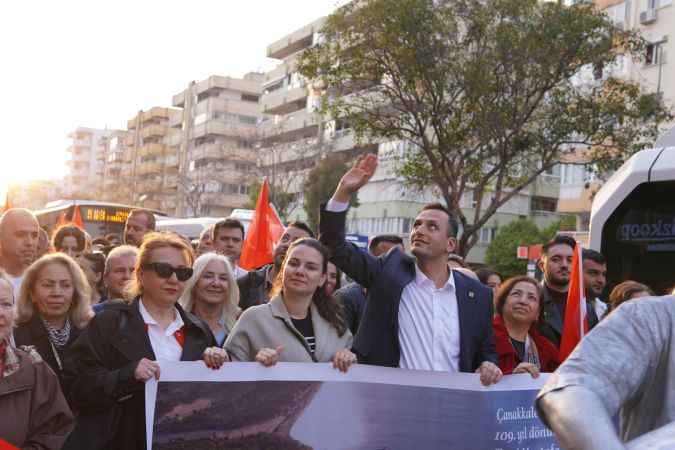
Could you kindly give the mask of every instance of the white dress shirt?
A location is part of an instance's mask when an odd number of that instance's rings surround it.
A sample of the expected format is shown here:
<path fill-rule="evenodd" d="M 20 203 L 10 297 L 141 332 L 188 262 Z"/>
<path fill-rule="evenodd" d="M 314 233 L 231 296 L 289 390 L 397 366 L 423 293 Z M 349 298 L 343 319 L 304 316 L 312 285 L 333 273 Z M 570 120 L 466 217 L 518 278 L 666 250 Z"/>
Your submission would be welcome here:
<path fill-rule="evenodd" d="M 451 272 L 444 286 L 439 288 L 415 265 L 416 275 L 414 280 L 403 288 L 398 315 L 400 356 L 399 367 L 405 369 L 459 372 L 460 334 L 458 306 L 454 278 Z M 329 199 L 325 210 L 332 212 L 343 212 L 348 208 L 348 204 Z"/>
<path fill-rule="evenodd" d="M 147 327 L 150 341 L 156 360 L 173 361 L 180 361 L 182 353 L 182 346 L 178 341 L 175 334 L 185 325 L 177 309 L 174 308 L 175 318 L 173 322 L 164 330 L 145 308 L 142 299 L 139 302 L 139 310 L 144 321 Z"/>
<path fill-rule="evenodd" d="M 435 284 L 415 265 L 416 278 L 403 289 L 398 314 L 399 329 L 398 334 L 400 349 L 400 368 L 408 369 L 459 372 L 460 336 L 458 308 L 454 278 L 451 272 L 446 283 L 440 288 L 436 288 Z"/>

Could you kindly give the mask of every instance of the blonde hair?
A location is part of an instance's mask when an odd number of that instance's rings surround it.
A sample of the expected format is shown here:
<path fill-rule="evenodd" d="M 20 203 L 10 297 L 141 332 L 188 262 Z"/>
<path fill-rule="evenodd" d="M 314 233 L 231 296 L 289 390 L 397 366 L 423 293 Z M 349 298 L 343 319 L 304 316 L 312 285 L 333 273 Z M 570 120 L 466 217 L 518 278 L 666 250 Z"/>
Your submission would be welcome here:
<path fill-rule="evenodd" d="M 174 248 L 182 252 L 186 259 L 189 266 L 192 266 L 194 259 L 194 254 L 192 248 L 182 239 L 171 233 L 152 232 L 145 235 L 141 246 L 138 253 L 133 277 L 129 283 L 125 298 L 126 302 L 132 302 L 135 298 L 143 295 L 143 289 L 142 282 L 140 278 L 141 269 L 145 264 L 149 263 L 154 250 L 169 247 Z"/>
<path fill-rule="evenodd" d="M 227 293 L 228 294 L 223 306 L 223 310 L 221 318 L 225 324 L 228 332 L 232 330 L 241 310 L 238 306 L 239 300 L 239 289 L 228 258 L 219 254 L 209 252 L 198 257 L 193 266 L 194 271 L 192 277 L 187 281 L 185 290 L 179 300 L 180 305 L 188 312 L 192 312 L 195 302 L 193 290 L 209 263 L 213 261 L 218 261 L 223 262 L 225 266 L 228 286 Z"/>
<path fill-rule="evenodd" d="M 41 257 L 37 260 L 26 270 L 17 301 L 17 315 L 16 324 L 28 323 L 36 312 L 32 300 L 32 291 L 41 272 L 48 266 L 54 264 L 60 264 L 69 271 L 74 289 L 73 297 L 69 313 L 69 317 L 72 324 L 79 329 L 83 329 L 94 316 L 91 306 L 91 289 L 84 273 L 76 261 L 64 253 L 52 253 Z"/>

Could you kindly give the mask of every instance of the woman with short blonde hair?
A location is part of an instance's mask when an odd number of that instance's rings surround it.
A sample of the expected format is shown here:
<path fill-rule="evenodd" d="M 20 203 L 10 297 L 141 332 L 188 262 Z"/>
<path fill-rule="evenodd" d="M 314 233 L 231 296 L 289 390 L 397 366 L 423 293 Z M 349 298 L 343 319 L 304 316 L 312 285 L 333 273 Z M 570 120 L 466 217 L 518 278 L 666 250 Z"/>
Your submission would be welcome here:
<path fill-rule="evenodd" d="M 64 253 L 54 253 L 43 256 L 32 264 L 26 271 L 17 300 L 17 315 L 14 336 L 17 345 L 33 346 L 61 380 L 63 367 L 62 356 L 87 325 L 94 315 L 90 305 L 91 291 L 85 275 L 77 262 Z"/>
<path fill-rule="evenodd" d="M 150 379 L 160 379 L 160 361 L 190 361 L 203 360 L 209 368 L 218 368 L 227 358 L 225 351 L 218 347 L 207 324 L 181 307 L 178 301 L 185 288 L 185 284 L 192 275 L 193 254 L 191 249 L 181 238 L 169 233 L 151 233 L 146 235 L 140 248 L 130 288 L 130 296 L 124 300 L 109 300 L 104 308 L 91 322 L 71 350 L 67 372 L 70 389 L 70 400 L 80 414 L 80 421 L 91 426 L 78 426 L 69 439 L 70 448 L 107 448 L 133 450 L 146 448 L 144 383 Z M 107 416 L 100 413 L 106 410 L 119 419 L 113 427 Z"/>
<path fill-rule="evenodd" d="M 223 255 L 212 253 L 206 253 L 197 258 L 193 266 L 193 275 L 186 283 L 184 292 L 179 301 L 183 308 L 199 317 L 209 325 L 219 345 L 223 344 L 227 336 L 234 326 L 241 311 L 238 306 L 239 300 L 239 290 L 228 258 Z"/>

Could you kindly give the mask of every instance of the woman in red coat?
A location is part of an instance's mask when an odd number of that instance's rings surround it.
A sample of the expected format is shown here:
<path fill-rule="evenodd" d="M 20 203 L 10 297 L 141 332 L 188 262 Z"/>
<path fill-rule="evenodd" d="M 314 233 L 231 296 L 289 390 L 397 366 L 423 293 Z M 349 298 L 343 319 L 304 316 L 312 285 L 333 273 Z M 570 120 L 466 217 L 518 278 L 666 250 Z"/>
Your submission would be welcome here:
<path fill-rule="evenodd" d="M 540 287 L 535 279 L 524 276 L 509 279 L 501 285 L 495 300 L 496 312 L 493 321 L 496 349 L 499 359 L 499 366 L 504 375 L 522 373 L 530 373 L 534 379 L 538 377 L 540 372 L 552 372 L 558 367 L 559 363 L 558 351 L 552 342 L 539 333 L 535 326 L 540 314 L 541 306 L 541 294 Z"/>

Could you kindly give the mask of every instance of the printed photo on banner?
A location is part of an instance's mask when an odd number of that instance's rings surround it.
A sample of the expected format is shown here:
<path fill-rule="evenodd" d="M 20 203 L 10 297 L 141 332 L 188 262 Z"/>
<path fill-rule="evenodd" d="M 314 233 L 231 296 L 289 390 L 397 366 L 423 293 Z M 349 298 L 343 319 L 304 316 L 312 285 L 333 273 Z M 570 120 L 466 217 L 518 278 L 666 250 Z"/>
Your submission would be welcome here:
<path fill-rule="evenodd" d="M 402 449 L 513 450 L 528 448 L 532 450 L 553 450 L 559 448 L 554 436 L 539 420 L 532 401 L 546 379 L 546 374 L 534 381 L 529 375 L 510 375 L 497 385 L 485 389 L 474 375 L 411 371 L 369 366 L 355 366 L 347 374 L 339 373 L 326 364 L 281 363 L 272 369 L 253 363 L 233 363 L 218 372 L 211 371 L 198 363 L 161 363 L 161 380 L 146 383 L 146 418 L 148 447 L 155 450 L 202 449 L 233 449 L 250 448 L 350 450 Z"/>

